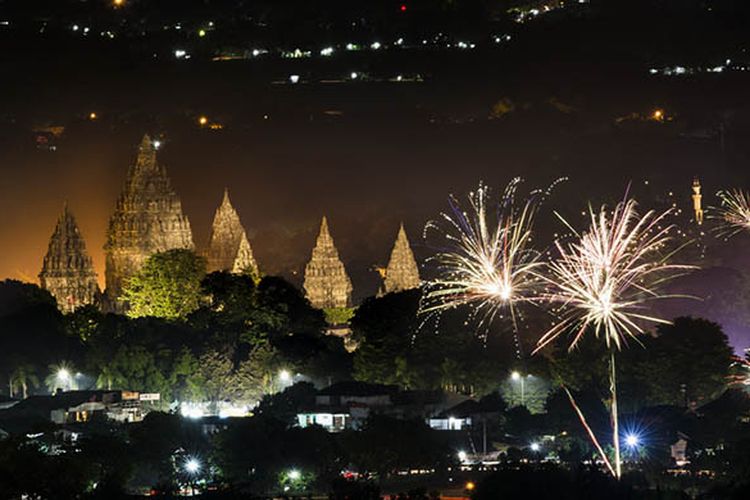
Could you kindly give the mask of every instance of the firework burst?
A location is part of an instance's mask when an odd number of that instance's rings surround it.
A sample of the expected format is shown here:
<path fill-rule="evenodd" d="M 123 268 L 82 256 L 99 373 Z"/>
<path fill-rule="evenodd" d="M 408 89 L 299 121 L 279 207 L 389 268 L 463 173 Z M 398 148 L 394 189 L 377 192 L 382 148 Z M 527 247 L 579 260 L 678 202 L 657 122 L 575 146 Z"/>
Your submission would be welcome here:
<path fill-rule="evenodd" d="M 628 338 L 635 339 L 644 332 L 643 323 L 669 323 L 659 317 L 647 314 L 646 309 L 648 302 L 674 296 L 661 294 L 660 289 L 665 281 L 674 278 L 693 267 L 668 263 L 671 255 L 663 253 L 670 240 L 669 233 L 674 227 L 664 223 L 671 210 L 659 214 L 651 210 L 641 216 L 637 213 L 635 200 L 630 199 L 619 203 L 610 213 L 603 206 L 598 213 L 589 208 L 590 226 L 587 232 L 579 234 L 573 230 L 577 241 L 567 244 L 556 241 L 559 258 L 550 262 L 544 278 L 548 285 L 546 298 L 558 306 L 557 311 L 562 313 L 559 322 L 539 340 L 537 351 L 565 332 L 575 332 L 569 348 L 573 348 L 590 327 L 598 338 L 602 336 L 607 346 L 619 349 Z M 563 224 L 573 229 L 562 217 Z"/>
<path fill-rule="evenodd" d="M 719 235 L 728 238 L 744 231 L 750 231 L 750 193 L 737 189 L 726 191 L 720 191 L 717 194 L 721 201 L 721 206 L 715 209 L 716 215 L 712 217 L 720 220 L 722 224 L 719 229 Z"/>
<path fill-rule="evenodd" d="M 520 178 L 515 178 L 508 184 L 498 204 L 493 201 L 490 189 L 482 184 L 468 196 L 468 205 L 465 209 L 454 196 L 449 199 L 451 212 L 441 214 L 440 220 L 429 222 L 425 228 L 425 239 L 434 230 L 441 242 L 438 252 L 431 260 L 437 264 L 440 277 L 427 283 L 419 313 L 428 315 L 464 305 L 472 306 L 472 315 L 480 316 L 480 325 L 491 321 L 504 311 L 508 311 L 516 325 L 516 304 L 539 301 L 543 282 L 538 273 L 544 265 L 540 253 L 532 248 L 532 229 L 539 206 L 559 180 L 554 183 L 546 190 L 535 190 L 520 204 L 516 200 Z"/>
<path fill-rule="evenodd" d="M 559 258 L 549 263 L 545 279 L 548 285 L 547 297 L 550 302 L 558 304 L 558 310 L 562 315 L 559 322 L 539 339 L 535 353 L 567 331 L 573 333 L 570 349 L 574 348 L 585 333 L 592 329 L 597 338 L 603 338 L 609 350 L 610 415 L 613 432 L 614 465 L 610 464 L 595 437 L 590 434 L 605 463 L 616 478 L 621 476 L 620 440 L 617 395 L 615 354 L 628 339 L 635 339 L 644 332 L 643 323 L 669 323 L 659 317 L 647 314 L 646 307 L 650 301 L 670 297 L 659 292 L 662 284 L 692 267 L 668 263 L 670 254 L 665 253 L 673 226 L 663 223 L 672 210 L 659 214 L 651 210 L 639 216 L 634 200 L 626 198 L 609 213 L 603 206 L 598 213 L 589 208 L 590 225 L 587 232 L 579 234 L 561 218 L 577 237 L 576 241 L 566 245 L 556 242 Z M 591 430 L 582 414 L 578 412 L 583 425 Z M 568 393 L 572 403 L 576 407 L 572 395 Z"/>

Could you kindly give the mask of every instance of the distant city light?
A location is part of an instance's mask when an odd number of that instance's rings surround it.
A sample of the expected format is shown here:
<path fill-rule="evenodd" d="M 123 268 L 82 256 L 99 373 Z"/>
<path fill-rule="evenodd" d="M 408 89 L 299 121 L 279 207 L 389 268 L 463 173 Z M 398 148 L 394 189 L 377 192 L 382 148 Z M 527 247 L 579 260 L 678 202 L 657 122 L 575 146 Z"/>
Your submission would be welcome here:
<path fill-rule="evenodd" d="M 206 126 L 208 123 L 208 118 L 205 116 L 200 116 L 198 119 L 198 121 L 199 125 L 204 126 Z"/>
<path fill-rule="evenodd" d="M 204 29 L 200 29 L 198 32 L 199 37 L 205 37 L 206 35 L 206 31 Z"/>
<path fill-rule="evenodd" d="M 125 0 L 113 0 L 113 5 L 116 7 L 120 7 L 124 5 L 125 4 Z"/>
<path fill-rule="evenodd" d="M 186 51 L 181 49 L 178 49 L 174 51 L 175 58 L 179 59 L 186 58 L 188 57 Z"/>
<path fill-rule="evenodd" d="M 299 75 L 295 74 L 291 75 L 290 74 L 289 81 L 294 84 L 298 83 L 300 78 Z"/>
<path fill-rule="evenodd" d="M 373 42 L 370 47 L 372 48 L 370 49 L 376 50 L 380 49 L 382 45 L 380 44 L 382 43 L 375 41 L 377 42 Z"/>
<path fill-rule="evenodd" d="M 161 141 L 159 140 L 154 140 L 152 144 L 153 144 L 154 149 L 159 149 L 161 145 Z"/>
<path fill-rule="evenodd" d="M 465 485 L 465 489 L 468 491 L 473 491 L 476 487 L 475 483 L 471 481 L 467 481 Z"/>
<path fill-rule="evenodd" d="M 530 448 L 533 452 L 539 452 L 541 449 L 541 447 L 539 443 L 535 442 L 533 443 L 531 443 Z"/>
<path fill-rule="evenodd" d="M 401 4 L 400 7 L 400 11 L 402 12 L 406 12 L 407 10 L 407 5 L 405 4 Z"/>
<path fill-rule="evenodd" d="M 332 47 L 326 47 L 320 51 L 320 55 L 323 56 L 330 56 L 333 54 L 334 50 L 334 48 Z"/>
<path fill-rule="evenodd" d="M 353 72 L 350 75 L 350 77 L 352 80 L 356 80 L 358 77 L 359 76 L 357 72 Z"/>
<path fill-rule="evenodd" d="M 93 112 L 89 113 L 89 119 L 93 121 L 97 119 L 98 117 L 97 113 L 96 112 Z"/>
<path fill-rule="evenodd" d="M 466 452 L 462 450 L 457 453 L 457 456 L 460 462 L 462 462 L 462 463 L 466 461 L 468 456 Z"/>

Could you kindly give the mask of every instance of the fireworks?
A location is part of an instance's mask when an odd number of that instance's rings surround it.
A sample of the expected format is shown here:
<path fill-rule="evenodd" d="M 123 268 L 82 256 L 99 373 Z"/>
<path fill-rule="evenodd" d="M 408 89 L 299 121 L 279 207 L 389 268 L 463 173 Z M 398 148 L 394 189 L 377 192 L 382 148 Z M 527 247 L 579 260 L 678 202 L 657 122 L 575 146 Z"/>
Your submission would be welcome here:
<path fill-rule="evenodd" d="M 464 305 L 471 305 L 475 314 L 481 314 L 481 322 L 490 321 L 502 310 L 507 309 L 515 322 L 515 306 L 520 303 L 538 301 L 542 283 L 538 273 L 543 265 L 541 254 L 532 248 L 532 230 L 536 213 L 541 202 L 558 181 L 545 191 L 536 190 L 521 204 L 516 204 L 516 195 L 521 179 L 516 177 L 507 186 L 499 202 L 494 205 L 489 188 L 481 184 L 468 197 L 468 210 L 464 210 L 456 198 L 450 197 L 451 213 L 442 213 L 440 220 L 428 223 L 425 229 L 425 238 L 432 229 L 437 232 L 443 244 L 438 254 L 433 259 L 440 271 L 440 277 L 428 283 L 420 309 L 421 313 L 433 313 Z"/>
<path fill-rule="evenodd" d="M 629 338 L 637 339 L 637 335 L 643 333 L 642 323 L 669 323 L 662 319 L 645 313 L 647 302 L 668 297 L 659 292 L 660 285 L 690 267 L 670 264 L 664 250 L 670 239 L 669 233 L 673 226 L 663 224 L 671 209 L 658 216 L 653 210 L 639 216 L 634 199 L 626 199 L 617 205 L 610 214 L 603 206 L 597 214 L 589 208 L 590 226 L 587 232 L 577 235 L 577 241 L 566 245 L 556 241 L 559 258 L 549 263 L 545 279 L 549 283 L 548 300 L 559 305 L 560 321 L 539 340 L 536 352 L 565 332 L 573 331 L 574 335 L 570 345 L 571 350 L 588 330 L 592 330 L 597 338 L 603 338 L 609 350 L 610 415 L 613 433 L 614 465 L 610 464 L 592 433 L 591 438 L 615 478 L 621 478 L 621 464 L 615 354 Z M 590 430 L 571 395 L 567 392 L 585 427 Z"/>
<path fill-rule="evenodd" d="M 670 238 L 668 234 L 673 227 L 663 223 L 671 210 L 658 215 L 652 210 L 640 217 L 633 199 L 620 202 L 610 214 L 603 206 L 598 213 L 589 209 L 590 229 L 571 244 L 555 243 L 560 257 L 549 263 L 545 279 L 549 286 L 546 298 L 559 305 L 560 321 L 539 340 L 537 351 L 565 332 L 574 331 L 570 349 L 574 347 L 588 329 L 592 329 L 596 337 L 603 337 L 607 346 L 619 349 L 628 338 L 635 338 L 643 332 L 643 323 L 669 323 L 645 312 L 647 302 L 669 297 L 660 293 L 660 285 L 691 267 L 670 264 L 663 252 Z"/>
<path fill-rule="evenodd" d="M 720 228 L 719 233 L 728 238 L 742 231 L 750 231 L 750 193 L 737 189 L 727 191 L 721 191 L 717 194 L 721 200 L 721 206 L 716 209 L 718 215 L 713 217 L 720 219 L 723 223 L 723 227 Z"/>

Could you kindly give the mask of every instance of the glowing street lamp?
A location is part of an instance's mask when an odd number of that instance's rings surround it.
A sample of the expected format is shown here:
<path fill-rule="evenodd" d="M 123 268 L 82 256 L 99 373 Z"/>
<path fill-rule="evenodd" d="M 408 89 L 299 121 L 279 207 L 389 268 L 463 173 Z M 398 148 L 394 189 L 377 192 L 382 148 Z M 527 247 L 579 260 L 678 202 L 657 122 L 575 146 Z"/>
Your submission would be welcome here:
<path fill-rule="evenodd" d="M 207 117 L 205 116 L 201 116 L 198 118 L 198 122 L 200 126 L 205 126 L 207 125 L 209 121 Z"/>
<path fill-rule="evenodd" d="M 457 456 L 460 462 L 462 463 L 466 462 L 468 456 L 466 452 L 462 450 L 457 453 Z"/>
<path fill-rule="evenodd" d="M 185 463 L 185 469 L 189 474 L 194 475 L 198 473 L 202 468 L 201 464 L 197 459 L 193 458 L 189 458 Z"/>
<path fill-rule="evenodd" d="M 633 449 L 637 448 L 640 444 L 640 440 L 639 436 L 633 433 L 628 433 L 625 437 L 625 443 L 627 447 Z"/>
<path fill-rule="evenodd" d="M 532 452 L 537 453 L 541 450 L 541 446 L 539 443 L 535 442 L 534 442 L 530 444 L 530 448 Z"/>
<path fill-rule="evenodd" d="M 293 469 L 289 471 L 287 475 L 290 480 L 295 481 L 299 480 L 301 478 L 301 474 L 299 470 L 295 469 Z"/>
<path fill-rule="evenodd" d="M 288 370 L 284 369 L 279 372 L 279 380 L 283 383 L 288 383 L 290 382 L 292 378 L 291 374 Z"/>

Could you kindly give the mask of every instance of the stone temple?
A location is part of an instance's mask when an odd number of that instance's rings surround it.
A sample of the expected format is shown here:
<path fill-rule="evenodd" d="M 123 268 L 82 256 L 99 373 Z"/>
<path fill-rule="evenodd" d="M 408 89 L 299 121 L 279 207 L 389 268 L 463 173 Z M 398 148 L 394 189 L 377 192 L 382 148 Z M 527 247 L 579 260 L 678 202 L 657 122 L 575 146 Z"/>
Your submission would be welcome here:
<path fill-rule="evenodd" d="M 164 167 L 157 162 L 157 148 L 147 134 L 140 144 L 136 163 L 130 167 L 123 190 L 117 202 L 115 211 L 110 219 L 105 247 L 106 261 L 106 293 L 112 309 L 122 309 L 123 304 L 119 301 L 126 281 L 139 270 L 150 255 L 173 249 L 195 249 L 189 219 L 183 214 L 180 200 L 173 188 Z"/>
<path fill-rule="evenodd" d="M 382 293 L 389 293 L 407 290 L 419 287 L 421 282 L 417 264 L 403 225 L 401 224 L 385 273 Z"/>
<path fill-rule="evenodd" d="M 73 312 L 77 307 L 96 303 L 100 294 L 97 279 L 97 275 L 93 267 L 92 260 L 87 252 L 84 240 L 73 216 L 66 204 L 50 239 L 48 250 L 43 262 L 43 266 L 39 276 L 41 287 L 48 291 L 54 296 L 61 311 L 67 313 Z"/>
<path fill-rule="evenodd" d="M 208 272 L 227 271 L 238 273 L 248 273 L 253 276 L 258 276 L 259 272 L 255 259 L 244 228 L 241 223 L 238 213 L 232 205 L 229 197 L 228 190 L 225 190 L 223 199 L 215 214 L 207 248 L 205 254 Z"/>
<path fill-rule="evenodd" d="M 352 284 L 339 255 L 329 231 L 327 219 L 323 217 L 316 245 L 313 250 L 311 260 L 306 264 L 304 286 L 306 296 L 314 307 L 322 309 L 349 307 L 351 303 Z"/>

